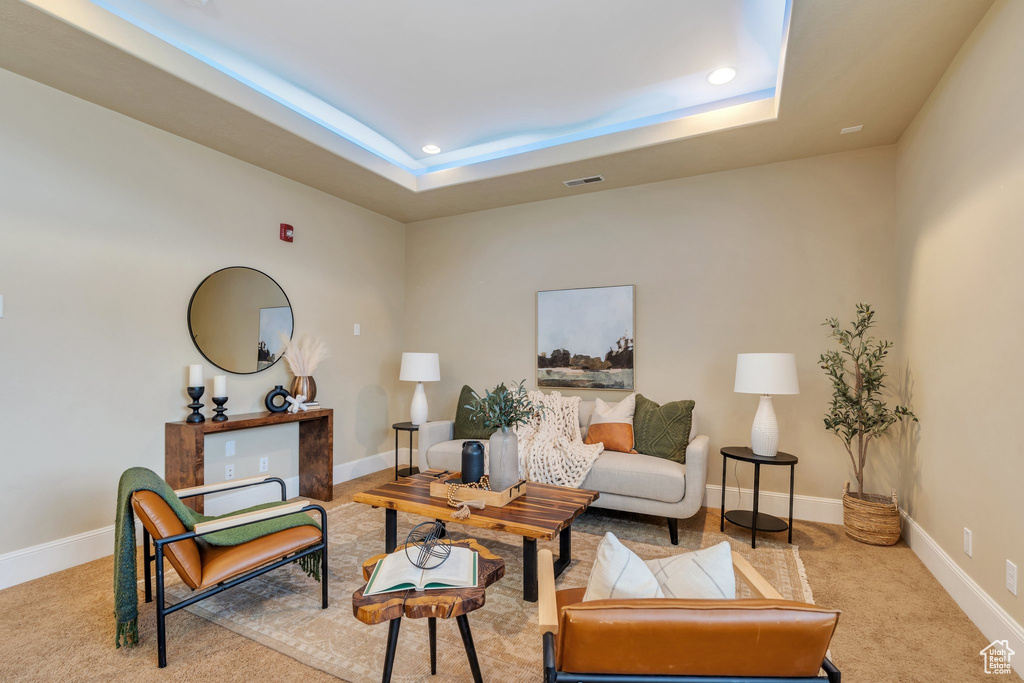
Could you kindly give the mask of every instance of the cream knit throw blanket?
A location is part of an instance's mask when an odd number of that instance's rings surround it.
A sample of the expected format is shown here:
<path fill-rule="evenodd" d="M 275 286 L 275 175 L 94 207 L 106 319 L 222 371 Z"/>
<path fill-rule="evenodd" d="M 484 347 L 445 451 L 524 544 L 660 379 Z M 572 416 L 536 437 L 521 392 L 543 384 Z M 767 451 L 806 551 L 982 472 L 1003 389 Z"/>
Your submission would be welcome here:
<path fill-rule="evenodd" d="M 579 488 L 596 460 L 604 449 L 603 444 L 588 445 L 583 443 L 580 432 L 579 419 L 580 396 L 564 397 L 557 391 L 546 394 L 540 391 L 532 391 L 527 395 L 531 401 L 544 406 L 543 415 L 538 414 L 528 423 L 516 429 L 518 440 L 521 473 L 527 480 L 575 488 Z"/>

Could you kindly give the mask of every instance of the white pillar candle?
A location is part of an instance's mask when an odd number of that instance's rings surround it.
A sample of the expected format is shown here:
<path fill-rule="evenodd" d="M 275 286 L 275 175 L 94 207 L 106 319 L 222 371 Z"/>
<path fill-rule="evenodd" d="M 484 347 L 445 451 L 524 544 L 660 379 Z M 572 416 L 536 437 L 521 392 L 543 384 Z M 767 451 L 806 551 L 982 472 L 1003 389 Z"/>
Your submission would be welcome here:
<path fill-rule="evenodd" d="M 214 383 L 213 396 L 219 398 L 227 397 L 226 382 L 226 375 L 214 375 Z"/>
<path fill-rule="evenodd" d="M 192 387 L 203 386 L 203 378 L 202 365 L 195 364 L 189 366 L 189 382 L 188 386 Z"/>

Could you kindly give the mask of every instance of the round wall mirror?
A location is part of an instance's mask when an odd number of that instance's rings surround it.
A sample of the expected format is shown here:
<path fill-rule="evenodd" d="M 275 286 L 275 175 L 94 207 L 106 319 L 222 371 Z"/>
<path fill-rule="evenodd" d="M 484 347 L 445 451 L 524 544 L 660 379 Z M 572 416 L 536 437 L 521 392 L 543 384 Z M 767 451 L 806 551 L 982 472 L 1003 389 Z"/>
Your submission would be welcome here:
<path fill-rule="evenodd" d="M 278 283 L 261 271 L 246 267 L 230 267 L 215 272 L 203 280 L 192 295 L 188 311 L 189 334 L 200 353 L 214 365 L 231 373 L 249 374 L 268 369 L 280 359 L 285 339 L 291 339 L 294 327 L 293 313 L 288 298 Z"/>

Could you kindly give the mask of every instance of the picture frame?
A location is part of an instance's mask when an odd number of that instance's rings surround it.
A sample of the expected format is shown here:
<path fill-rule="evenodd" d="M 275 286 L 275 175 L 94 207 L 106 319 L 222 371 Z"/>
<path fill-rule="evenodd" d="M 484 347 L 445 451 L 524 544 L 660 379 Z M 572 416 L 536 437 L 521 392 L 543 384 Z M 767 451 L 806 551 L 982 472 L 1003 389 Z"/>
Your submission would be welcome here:
<path fill-rule="evenodd" d="M 535 365 L 537 387 L 543 389 L 564 389 L 635 391 L 635 285 L 614 285 L 538 291 L 536 301 L 536 332 Z"/>

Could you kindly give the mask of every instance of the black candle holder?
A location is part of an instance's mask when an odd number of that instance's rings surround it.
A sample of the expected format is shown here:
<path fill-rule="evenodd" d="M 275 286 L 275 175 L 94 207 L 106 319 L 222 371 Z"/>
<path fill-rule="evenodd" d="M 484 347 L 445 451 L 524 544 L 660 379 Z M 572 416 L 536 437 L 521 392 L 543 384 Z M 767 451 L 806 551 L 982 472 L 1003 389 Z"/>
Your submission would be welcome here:
<path fill-rule="evenodd" d="M 212 401 L 216 406 L 213 411 L 217 414 L 211 420 L 215 422 L 221 422 L 226 421 L 230 418 L 223 414 L 227 411 L 223 406 L 228 401 L 228 397 L 212 397 Z"/>
<path fill-rule="evenodd" d="M 199 412 L 204 404 L 199 403 L 199 399 L 203 394 L 205 390 L 204 386 L 191 386 L 186 389 L 188 394 L 194 401 L 187 406 L 193 411 L 186 419 L 186 423 L 200 423 L 205 421 L 205 417 Z"/>

